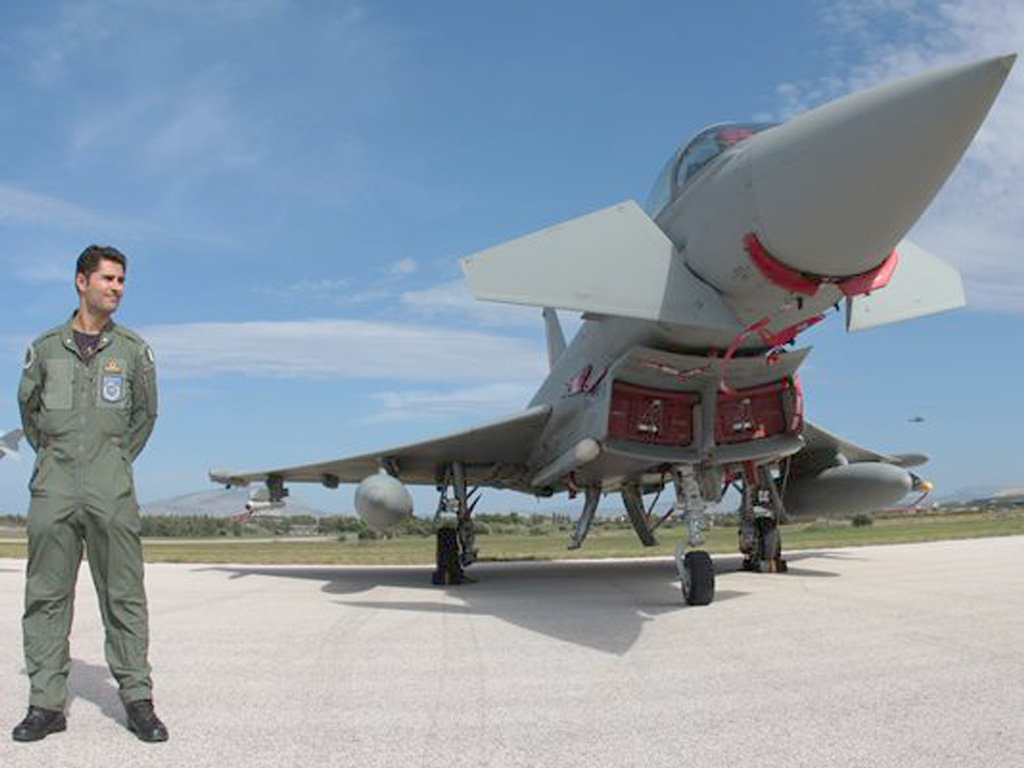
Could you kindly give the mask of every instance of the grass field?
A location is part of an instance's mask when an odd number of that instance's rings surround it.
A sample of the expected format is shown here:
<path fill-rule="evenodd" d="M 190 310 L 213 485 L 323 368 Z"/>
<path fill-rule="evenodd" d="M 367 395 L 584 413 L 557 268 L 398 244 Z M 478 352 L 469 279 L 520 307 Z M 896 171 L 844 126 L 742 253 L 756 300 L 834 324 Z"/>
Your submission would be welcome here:
<path fill-rule="evenodd" d="M 432 537 L 405 537 L 379 540 L 341 541 L 334 539 L 291 539 L 285 537 L 269 540 L 223 538 L 194 540 L 144 539 L 146 562 L 284 564 L 432 564 L 435 544 Z M 783 526 L 783 550 L 793 550 L 919 542 L 1024 534 L 1024 508 L 1006 511 L 959 514 L 908 516 L 876 520 L 872 526 L 856 527 L 839 523 L 805 523 Z M 583 548 L 572 552 L 566 550 L 568 534 L 563 531 L 544 535 L 484 535 L 476 537 L 481 560 L 546 560 L 550 559 L 661 556 L 674 554 L 675 543 L 685 535 L 683 529 L 659 530 L 659 546 L 642 548 L 631 529 L 599 528 L 591 532 Z M 735 527 L 718 527 L 709 532 L 707 550 L 713 553 L 736 553 L 737 537 Z M 0 557 L 26 557 L 25 541 L 8 538 L 0 541 Z"/>

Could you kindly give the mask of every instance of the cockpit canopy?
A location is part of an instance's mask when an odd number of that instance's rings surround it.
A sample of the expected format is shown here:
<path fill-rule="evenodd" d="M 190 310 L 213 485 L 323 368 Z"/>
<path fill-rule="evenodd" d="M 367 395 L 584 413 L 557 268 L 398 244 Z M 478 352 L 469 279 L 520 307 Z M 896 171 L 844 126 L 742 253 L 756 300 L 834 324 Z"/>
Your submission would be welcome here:
<path fill-rule="evenodd" d="M 665 165 L 654 183 L 644 209 L 651 218 L 655 218 L 710 161 L 726 150 L 761 131 L 774 127 L 777 123 L 729 123 L 713 126 L 702 131 L 677 150 Z"/>

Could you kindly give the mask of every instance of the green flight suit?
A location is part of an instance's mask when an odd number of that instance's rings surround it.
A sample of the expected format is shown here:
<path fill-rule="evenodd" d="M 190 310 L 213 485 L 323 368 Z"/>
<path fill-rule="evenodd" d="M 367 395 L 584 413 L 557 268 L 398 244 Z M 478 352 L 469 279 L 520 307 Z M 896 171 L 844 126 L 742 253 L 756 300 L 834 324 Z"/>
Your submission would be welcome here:
<path fill-rule="evenodd" d="M 154 427 L 157 409 L 156 376 L 152 351 L 138 335 L 111 322 L 102 332 L 96 353 L 87 360 L 81 358 L 70 320 L 37 338 L 28 350 L 18 393 L 24 435 L 37 454 L 30 482 L 31 500 L 28 517 L 28 555 L 23 633 L 26 668 L 30 681 L 30 704 L 50 709 L 63 709 L 70 663 L 69 643 L 75 586 L 84 544 L 104 624 L 106 659 L 125 703 L 152 697 L 148 647 L 148 620 L 140 536 L 141 525 L 132 476 L 132 462 L 140 454 Z"/>

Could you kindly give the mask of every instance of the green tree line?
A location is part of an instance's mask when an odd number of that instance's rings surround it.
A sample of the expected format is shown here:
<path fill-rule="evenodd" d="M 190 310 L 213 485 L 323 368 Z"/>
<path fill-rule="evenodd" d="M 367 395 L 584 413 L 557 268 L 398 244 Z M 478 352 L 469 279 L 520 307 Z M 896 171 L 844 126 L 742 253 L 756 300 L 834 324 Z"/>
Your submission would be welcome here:
<path fill-rule="evenodd" d="M 246 538 L 303 535 L 311 536 L 356 537 L 360 539 L 376 539 L 385 535 L 369 527 L 360 517 L 342 515 L 318 517 L 308 515 L 239 519 L 203 515 L 151 515 L 142 513 L 142 536 L 149 538 Z M 475 532 L 479 535 L 544 535 L 571 530 L 576 524 L 567 514 L 482 513 L 475 515 L 473 521 Z M 434 520 L 415 517 L 402 522 L 386 533 L 390 537 L 429 537 L 435 533 Z M 594 528 L 622 528 L 630 525 L 623 519 L 597 518 L 594 522 Z M 17 515 L 0 516 L 0 527 L 24 528 L 27 518 Z"/>

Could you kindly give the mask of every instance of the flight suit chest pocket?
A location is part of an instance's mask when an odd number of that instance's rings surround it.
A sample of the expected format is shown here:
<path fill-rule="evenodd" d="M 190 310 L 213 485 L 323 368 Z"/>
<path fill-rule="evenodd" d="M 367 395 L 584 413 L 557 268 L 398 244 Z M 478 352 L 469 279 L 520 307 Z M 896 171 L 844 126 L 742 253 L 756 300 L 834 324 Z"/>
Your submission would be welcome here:
<path fill-rule="evenodd" d="M 45 376 L 42 397 L 43 406 L 48 410 L 70 410 L 73 404 L 74 361 L 67 359 L 54 358 L 45 360 Z"/>
<path fill-rule="evenodd" d="M 96 402 L 98 407 L 111 408 L 125 408 L 130 400 L 129 383 L 128 373 L 124 361 L 112 357 L 101 360 L 97 379 Z"/>

